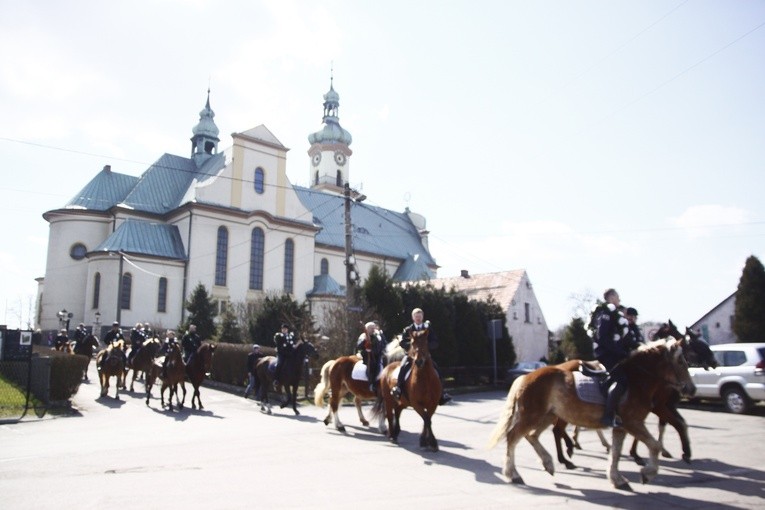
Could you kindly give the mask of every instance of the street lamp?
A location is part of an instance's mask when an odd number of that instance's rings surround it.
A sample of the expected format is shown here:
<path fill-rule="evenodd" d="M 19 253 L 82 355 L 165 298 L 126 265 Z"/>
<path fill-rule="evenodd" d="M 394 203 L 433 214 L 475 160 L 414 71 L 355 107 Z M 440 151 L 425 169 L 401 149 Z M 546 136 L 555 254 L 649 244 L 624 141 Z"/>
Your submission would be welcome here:
<path fill-rule="evenodd" d="M 101 315 L 99 311 L 98 311 L 96 312 L 95 313 L 95 319 L 93 323 L 94 325 L 92 334 L 96 335 L 100 335 L 100 328 L 101 320 L 100 322 Z"/>
<path fill-rule="evenodd" d="M 73 316 L 73 313 L 69 312 L 65 309 L 60 310 L 62 311 L 57 312 L 56 316 L 57 315 L 59 322 L 60 329 L 64 329 L 69 330 L 69 326 L 70 320 Z"/>

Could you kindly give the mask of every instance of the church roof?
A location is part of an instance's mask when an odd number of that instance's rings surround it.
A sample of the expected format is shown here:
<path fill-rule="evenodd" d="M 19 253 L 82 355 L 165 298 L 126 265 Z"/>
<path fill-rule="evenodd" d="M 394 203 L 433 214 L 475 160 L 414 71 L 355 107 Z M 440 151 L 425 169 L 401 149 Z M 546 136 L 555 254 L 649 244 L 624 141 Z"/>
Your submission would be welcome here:
<path fill-rule="evenodd" d="M 424 258 L 419 256 L 419 254 L 409 255 L 399 267 L 392 277 L 393 281 L 410 281 L 427 280 L 433 277 L 435 273 L 424 261 Z"/>
<path fill-rule="evenodd" d="M 487 301 L 490 296 L 505 309 L 512 302 L 526 273 L 524 269 L 517 270 L 462 276 L 439 278 L 418 282 L 430 284 L 437 288 L 444 287 L 447 291 L 453 288 L 457 291 L 463 293 L 470 299 L 481 301 Z"/>
<path fill-rule="evenodd" d="M 269 144 L 284 148 L 283 144 L 281 143 L 265 125 L 262 124 L 243 132 L 239 134 L 247 137 L 263 141 Z"/>
<path fill-rule="evenodd" d="M 353 251 L 404 260 L 416 257 L 417 263 L 429 267 L 436 267 L 436 262 L 422 243 L 419 233 L 407 215 L 379 207 L 351 201 L 351 214 L 353 229 Z M 316 243 L 343 249 L 345 248 L 345 235 L 344 196 L 332 194 L 298 186 L 293 186 L 303 205 L 312 211 L 315 224 L 321 228 L 316 237 Z"/>
<path fill-rule="evenodd" d="M 110 166 L 106 166 L 66 204 L 65 208 L 79 208 L 98 211 L 106 211 L 124 199 L 139 180 L 137 177 L 118 173 L 111 171 Z"/>
<path fill-rule="evenodd" d="M 128 219 L 121 224 L 109 237 L 92 251 L 97 252 L 101 251 L 112 252 L 120 252 L 160 257 L 179 260 L 185 260 L 186 256 L 182 240 L 177 226 L 140 220 Z"/>
<path fill-rule="evenodd" d="M 314 276 L 314 285 L 312 290 L 306 294 L 309 296 L 336 296 L 341 297 L 345 296 L 345 287 L 340 285 L 337 281 L 327 274 L 323 274 Z"/>

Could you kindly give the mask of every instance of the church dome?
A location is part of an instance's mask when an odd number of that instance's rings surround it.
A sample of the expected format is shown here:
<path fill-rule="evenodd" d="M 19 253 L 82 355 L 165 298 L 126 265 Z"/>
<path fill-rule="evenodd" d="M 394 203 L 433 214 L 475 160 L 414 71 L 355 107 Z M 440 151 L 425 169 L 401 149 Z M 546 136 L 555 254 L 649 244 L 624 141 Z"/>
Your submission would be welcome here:
<path fill-rule="evenodd" d="M 215 114 L 210 107 L 209 96 L 209 90 L 208 95 L 207 102 L 204 109 L 200 111 L 200 118 L 198 123 L 192 130 L 193 135 L 207 137 L 217 139 L 219 134 L 219 129 L 213 119 Z"/>
<path fill-rule="evenodd" d="M 352 137 L 350 133 L 339 125 L 337 122 L 327 122 L 322 129 L 309 135 L 308 138 L 309 143 L 313 144 L 322 143 L 341 143 L 349 146 L 352 142 Z"/>

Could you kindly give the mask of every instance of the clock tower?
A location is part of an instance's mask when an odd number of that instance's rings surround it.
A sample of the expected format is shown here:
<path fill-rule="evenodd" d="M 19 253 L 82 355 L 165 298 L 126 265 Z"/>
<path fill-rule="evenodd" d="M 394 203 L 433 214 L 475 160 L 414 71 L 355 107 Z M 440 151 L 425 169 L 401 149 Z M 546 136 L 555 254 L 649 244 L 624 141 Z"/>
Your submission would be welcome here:
<path fill-rule="evenodd" d="M 329 91 L 323 96 L 324 102 L 323 128 L 318 131 L 309 135 L 308 140 L 311 145 L 308 151 L 310 159 L 310 183 L 312 189 L 322 189 L 342 193 L 345 184 L 349 182 L 349 157 L 353 154 L 349 146 L 352 142 L 351 134 L 340 126 L 338 114 L 339 104 L 339 94 L 333 89 L 333 77 L 331 83 Z"/>

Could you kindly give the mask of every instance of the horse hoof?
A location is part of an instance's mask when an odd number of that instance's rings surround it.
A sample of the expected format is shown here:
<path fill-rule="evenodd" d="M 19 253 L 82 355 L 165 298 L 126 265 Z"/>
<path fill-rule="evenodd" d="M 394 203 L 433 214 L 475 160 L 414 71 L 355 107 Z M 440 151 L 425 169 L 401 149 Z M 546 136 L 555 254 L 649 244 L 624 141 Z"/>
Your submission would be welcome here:
<path fill-rule="evenodd" d="M 345 427 L 343 426 L 339 426 L 335 428 L 340 432 L 345 433 L 346 431 Z"/>
<path fill-rule="evenodd" d="M 646 464 L 646 460 L 640 457 L 635 457 L 634 460 L 637 465 L 641 466 L 645 466 Z"/>
<path fill-rule="evenodd" d="M 268 409 L 267 413 L 268 415 L 272 415 L 272 410 L 270 409 Z"/>
<path fill-rule="evenodd" d="M 682 460 L 688 464 L 691 464 L 691 456 L 689 455 L 684 454 L 682 457 Z"/>
<path fill-rule="evenodd" d="M 511 483 L 519 485 L 525 485 L 525 483 L 521 477 L 520 476 L 516 476 L 511 479 Z"/>
<path fill-rule="evenodd" d="M 366 420 L 362 420 L 362 422 L 361 422 L 363 426 L 369 426 L 369 422 Z"/>
<path fill-rule="evenodd" d="M 296 416 L 300 415 L 300 412 L 298 410 L 294 410 L 294 412 Z"/>
<path fill-rule="evenodd" d="M 326 425 L 324 426 L 328 426 L 330 421 L 329 418 L 330 417 L 328 417 L 323 420 L 324 424 Z"/>
<path fill-rule="evenodd" d="M 630 484 L 627 482 L 625 482 L 621 484 L 616 486 L 617 489 L 627 491 L 632 492 L 632 490 Z"/>
<path fill-rule="evenodd" d="M 565 467 L 570 470 L 572 470 L 577 468 L 578 467 L 571 462 L 564 462 Z"/>
<path fill-rule="evenodd" d="M 666 450 L 662 450 L 662 457 L 667 458 L 673 458 L 671 454 Z"/>

